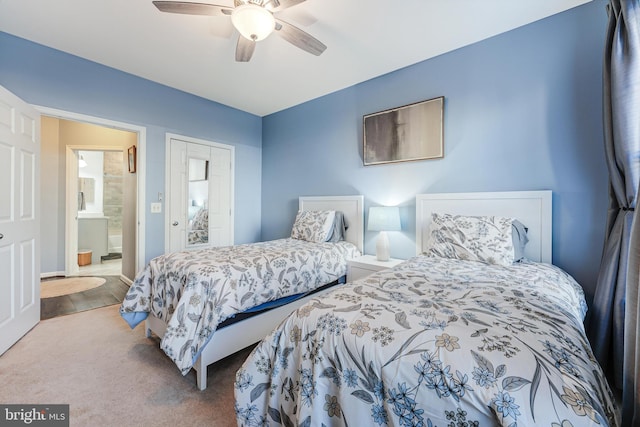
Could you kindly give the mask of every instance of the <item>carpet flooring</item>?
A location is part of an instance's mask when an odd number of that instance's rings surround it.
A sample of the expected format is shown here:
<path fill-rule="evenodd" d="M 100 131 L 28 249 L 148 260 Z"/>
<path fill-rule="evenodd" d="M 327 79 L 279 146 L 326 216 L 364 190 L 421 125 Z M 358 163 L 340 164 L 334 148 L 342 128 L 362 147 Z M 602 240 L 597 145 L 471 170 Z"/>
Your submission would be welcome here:
<path fill-rule="evenodd" d="M 208 388 L 202 392 L 197 389 L 194 370 L 183 377 L 173 362 L 160 350 L 158 338 L 146 339 L 141 325 L 132 330 L 120 316 L 118 305 L 104 307 L 42 321 L 0 357 L 0 401 L 4 404 L 70 404 L 70 426 L 169 426 L 208 426 L 227 427 L 236 425 L 234 406 L 233 385 L 235 374 L 252 349 L 247 348 L 212 365 L 208 371 Z"/>
<path fill-rule="evenodd" d="M 55 317 L 79 312 L 121 303 L 128 289 L 128 285 L 121 281 L 119 276 L 99 276 L 106 280 L 104 284 L 98 287 L 81 292 L 49 298 L 41 298 L 41 320 L 49 319 Z"/>

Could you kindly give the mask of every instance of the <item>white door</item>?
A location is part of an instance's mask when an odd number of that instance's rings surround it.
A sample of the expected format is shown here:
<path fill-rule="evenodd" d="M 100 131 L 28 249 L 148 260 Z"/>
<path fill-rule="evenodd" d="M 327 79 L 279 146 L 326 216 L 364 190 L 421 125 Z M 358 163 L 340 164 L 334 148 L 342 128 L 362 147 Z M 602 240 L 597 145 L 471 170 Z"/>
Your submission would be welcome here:
<path fill-rule="evenodd" d="M 230 150 L 216 147 L 211 147 L 210 160 L 209 187 L 210 185 L 209 222 L 209 241 L 212 246 L 226 246 L 232 244 L 231 229 L 231 154 Z"/>
<path fill-rule="evenodd" d="M 0 354 L 2 354 L 38 323 L 40 316 L 40 251 L 39 242 L 40 116 L 38 112 L 19 98 L 0 86 Z"/>
<path fill-rule="evenodd" d="M 169 164 L 167 193 L 168 231 L 169 241 L 166 249 L 171 252 L 214 246 L 233 245 L 233 170 L 234 152 L 233 147 L 199 140 L 187 140 L 171 138 L 169 142 Z"/>
<path fill-rule="evenodd" d="M 167 193 L 167 199 L 168 219 L 170 223 L 170 227 L 168 252 L 177 252 L 182 250 L 186 247 L 187 207 L 187 165 L 186 142 L 179 140 L 172 139 L 170 146 L 170 172 L 169 187 Z"/>

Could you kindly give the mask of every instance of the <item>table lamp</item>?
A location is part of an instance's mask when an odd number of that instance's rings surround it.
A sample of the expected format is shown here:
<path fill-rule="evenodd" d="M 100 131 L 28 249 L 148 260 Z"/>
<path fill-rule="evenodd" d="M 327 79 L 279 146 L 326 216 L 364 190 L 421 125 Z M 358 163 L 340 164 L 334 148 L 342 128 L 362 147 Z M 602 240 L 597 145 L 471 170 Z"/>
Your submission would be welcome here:
<path fill-rule="evenodd" d="M 399 208 L 397 207 L 389 207 L 381 206 L 379 207 L 369 207 L 368 224 L 368 231 L 380 231 L 376 243 L 376 256 L 378 261 L 389 261 L 389 241 L 386 231 L 401 231 Z"/>

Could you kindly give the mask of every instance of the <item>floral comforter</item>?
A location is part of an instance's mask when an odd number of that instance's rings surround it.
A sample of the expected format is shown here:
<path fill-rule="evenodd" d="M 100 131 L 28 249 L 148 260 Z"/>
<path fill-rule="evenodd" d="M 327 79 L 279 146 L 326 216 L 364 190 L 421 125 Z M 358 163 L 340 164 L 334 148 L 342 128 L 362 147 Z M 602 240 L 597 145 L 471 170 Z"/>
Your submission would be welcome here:
<path fill-rule="evenodd" d="M 184 375 L 188 372 L 220 323 L 226 319 L 255 306 L 287 296 L 306 292 L 336 280 L 346 274 L 346 260 L 360 254 L 355 245 L 344 241 L 332 243 L 315 243 L 289 238 L 265 242 L 174 253 L 154 258 L 136 277 L 125 297 L 120 308 L 120 314 L 133 328 L 151 313 L 168 324 L 161 342 L 161 348 L 175 363 Z"/>
<path fill-rule="evenodd" d="M 433 257 L 417 256 L 395 267 L 341 287 L 301 307 L 258 345 L 236 375 L 235 392 L 238 426 L 276 425 L 295 426 L 361 426 L 544 426 L 565 427 L 618 425 L 618 421 L 611 393 L 601 369 L 594 360 L 582 323 L 586 310 L 582 289 L 569 275 L 553 265 L 526 262 L 507 267 Z"/>

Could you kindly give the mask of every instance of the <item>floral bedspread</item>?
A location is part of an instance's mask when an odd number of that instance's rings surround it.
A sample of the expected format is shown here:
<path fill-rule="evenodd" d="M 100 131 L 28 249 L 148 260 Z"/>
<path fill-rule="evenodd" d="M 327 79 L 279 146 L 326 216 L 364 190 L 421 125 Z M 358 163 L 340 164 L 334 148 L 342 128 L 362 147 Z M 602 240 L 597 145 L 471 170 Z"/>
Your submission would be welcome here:
<path fill-rule="evenodd" d="M 504 267 L 476 262 L 417 256 L 395 267 L 341 287 L 301 307 L 258 345 L 237 373 L 235 385 L 236 410 L 238 426 L 276 425 L 295 426 L 362 426 L 542 426 L 565 427 L 618 425 L 618 417 L 607 382 L 590 349 L 582 323 L 586 310 L 582 288 L 568 275 L 553 265 L 526 262 Z"/>
<path fill-rule="evenodd" d="M 175 363 L 184 375 L 188 372 L 220 323 L 231 316 L 266 302 L 309 291 L 336 280 L 346 274 L 346 260 L 360 254 L 355 245 L 344 241 L 337 242 L 317 243 L 287 238 L 272 241 L 167 254 L 153 259 L 136 277 L 125 297 L 120 308 L 120 314 L 133 328 L 151 313 L 167 323 L 167 329 L 161 341 L 161 348 Z"/>

